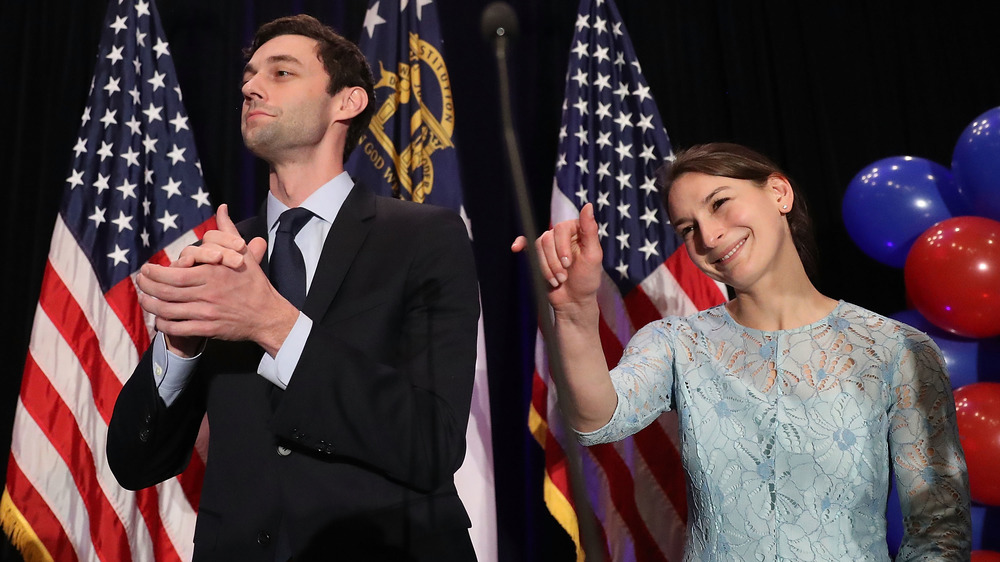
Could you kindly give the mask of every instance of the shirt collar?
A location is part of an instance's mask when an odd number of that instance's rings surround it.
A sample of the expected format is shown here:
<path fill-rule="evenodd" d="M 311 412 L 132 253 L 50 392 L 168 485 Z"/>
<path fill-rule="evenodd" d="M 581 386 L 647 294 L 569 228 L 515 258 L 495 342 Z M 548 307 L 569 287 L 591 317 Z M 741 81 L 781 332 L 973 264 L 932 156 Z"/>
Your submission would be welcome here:
<path fill-rule="evenodd" d="M 332 223 L 353 187 L 354 183 L 349 174 L 345 170 L 321 186 L 302 202 L 299 207 L 305 208 L 312 212 L 323 221 Z M 273 231 L 281 214 L 289 208 L 269 192 L 267 196 L 267 204 L 266 208 L 268 231 Z"/>

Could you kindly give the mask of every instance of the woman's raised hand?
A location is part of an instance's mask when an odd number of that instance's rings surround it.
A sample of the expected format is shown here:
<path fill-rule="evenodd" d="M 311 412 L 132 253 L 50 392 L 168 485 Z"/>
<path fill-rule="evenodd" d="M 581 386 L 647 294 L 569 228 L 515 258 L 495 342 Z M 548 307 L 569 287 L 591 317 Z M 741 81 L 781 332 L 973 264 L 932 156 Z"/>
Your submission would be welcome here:
<path fill-rule="evenodd" d="M 561 308 L 592 303 L 601 281 L 603 253 L 598 234 L 598 227 L 594 215 L 593 205 L 589 203 L 581 209 L 580 218 L 558 223 L 541 235 L 535 242 L 542 275 L 550 285 L 548 297 L 550 303 L 558 312 Z M 515 253 L 525 249 L 527 242 L 525 237 L 519 236 L 510 247 Z"/>

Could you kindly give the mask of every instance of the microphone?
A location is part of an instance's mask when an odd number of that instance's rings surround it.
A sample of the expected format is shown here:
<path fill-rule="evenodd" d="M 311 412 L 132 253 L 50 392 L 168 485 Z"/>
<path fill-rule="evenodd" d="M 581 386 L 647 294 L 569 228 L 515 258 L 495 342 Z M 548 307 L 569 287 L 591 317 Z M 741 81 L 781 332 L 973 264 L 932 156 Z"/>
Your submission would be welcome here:
<path fill-rule="evenodd" d="M 501 1 L 497 1 L 490 4 L 484 9 L 481 19 L 481 29 L 484 40 L 488 42 L 494 39 L 511 39 L 516 38 L 519 30 L 517 15 L 513 9 L 508 3 Z"/>
<path fill-rule="evenodd" d="M 507 160 L 511 172 L 521 225 L 528 242 L 526 247 L 539 323 L 548 356 L 550 370 L 559 396 L 567 396 L 563 390 L 565 378 L 562 356 L 555 333 L 551 311 L 547 305 L 548 284 L 542 275 L 534 242 L 538 237 L 522 161 L 513 123 L 507 59 L 507 41 L 516 37 L 519 30 L 516 12 L 506 1 L 494 1 L 484 9 L 481 19 L 481 30 L 485 41 L 494 43 L 498 69 L 502 123 L 503 127 Z M 605 560 L 604 554 L 605 550 L 598 537 L 596 521 L 587 493 L 582 474 L 580 445 L 571 437 L 566 444 L 565 450 L 571 490 L 576 508 L 579 533 L 581 546 L 588 561 L 601 562 Z M 557 409 L 562 425 L 567 428 L 571 427 L 561 410 Z"/>

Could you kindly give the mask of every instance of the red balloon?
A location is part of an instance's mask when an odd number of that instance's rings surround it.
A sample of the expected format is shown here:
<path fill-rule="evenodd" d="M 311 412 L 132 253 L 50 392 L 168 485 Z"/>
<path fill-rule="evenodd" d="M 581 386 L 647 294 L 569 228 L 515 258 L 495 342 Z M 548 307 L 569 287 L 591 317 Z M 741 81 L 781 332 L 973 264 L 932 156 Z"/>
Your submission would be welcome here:
<path fill-rule="evenodd" d="M 1000 552 L 994 551 L 977 550 L 971 552 L 971 562 L 1000 562 Z"/>
<path fill-rule="evenodd" d="M 907 294 L 916 309 L 928 320 L 940 328 L 959 335 L 972 338 L 986 338 L 1000 335 L 1000 222 L 981 217 L 964 216 L 947 219 L 936 224 L 923 233 L 914 243 L 907 256 L 904 273 Z"/>
<path fill-rule="evenodd" d="M 1000 505 L 1000 478 L 997 478 L 997 468 L 1000 464 L 1000 383 L 992 382 L 978 382 L 960 387 L 954 391 L 958 428 L 961 442 L 966 458 L 972 499 L 979 503 L 993 506 Z"/>

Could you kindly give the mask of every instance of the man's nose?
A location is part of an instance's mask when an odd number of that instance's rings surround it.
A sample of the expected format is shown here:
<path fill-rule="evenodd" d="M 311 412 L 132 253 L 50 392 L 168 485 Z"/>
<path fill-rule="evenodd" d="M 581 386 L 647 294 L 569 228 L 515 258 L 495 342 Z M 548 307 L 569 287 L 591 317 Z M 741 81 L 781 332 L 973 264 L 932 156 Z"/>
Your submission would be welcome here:
<path fill-rule="evenodd" d="M 263 93 L 260 87 L 260 85 L 255 76 L 248 79 L 241 87 L 241 91 L 245 100 L 260 99 L 263 97 Z"/>

